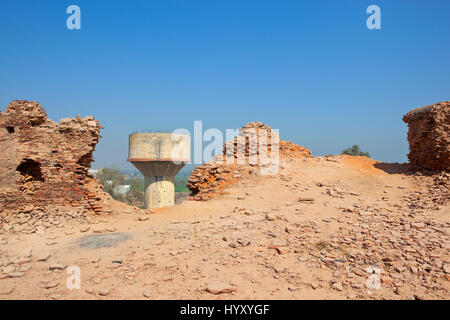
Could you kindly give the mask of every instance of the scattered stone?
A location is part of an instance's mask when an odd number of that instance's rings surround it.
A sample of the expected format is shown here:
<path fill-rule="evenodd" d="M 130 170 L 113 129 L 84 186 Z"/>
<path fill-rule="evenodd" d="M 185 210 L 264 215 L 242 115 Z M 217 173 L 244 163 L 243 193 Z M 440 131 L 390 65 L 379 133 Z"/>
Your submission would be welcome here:
<path fill-rule="evenodd" d="M 22 257 L 26 258 L 30 258 L 32 255 L 32 251 L 31 249 L 27 249 L 23 252 Z"/>
<path fill-rule="evenodd" d="M 53 264 L 49 266 L 49 270 L 51 271 L 58 270 L 62 270 L 66 268 L 68 266 L 61 263 L 56 263 L 58 264 Z"/>
<path fill-rule="evenodd" d="M 29 258 L 18 258 L 15 262 L 16 265 L 21 265 L 31 262 L 31 259 Z"/>
<path fill-rule="evenodd" d="M 9 273 L 8 276 L 10 278 L 18 278 L 23 276 L 25 274 L 22 272 L 11 272 L 13 273 Z"/>
<path fill-rule="evenodd" d="M 51 281 L 53 282 L 50 282 L 44 285 L 44 288 L 47 289 L 54 288 L 58 286 L 60 284 L 56 281 Z"/>
<path fill-rule="evenodd" d="M 51 255 L 47 253 L 45 254 L 41 254 L 43 255 L 38 256 L 37 261 L 39 262 L 43 262 L 47 261 L 50 257 Z"/>
<path fill-rule="evenodd" d="M 119 263 L 112 263 L 106 268 L 112 269 L 116 269 L 121 267 L 121 264 Z"/>
<path fill-rule="evenodd" d="M 318 284 L 314 282 L 310 282 L 306 284 L 311 287 L 311 288 L 315 290 L 315 289 L 319 288 L 319 284 Z"/>
<path fill-rule="evenodd" d="M 340 282 L 336 282 L 332 284 L 332 288 L 338 291 L 342 291 L 343 289 L 342 284 Z"/>
<path fill-rule="evenodd" d="M 412 223 L 411 226 L 416 229 L 422 229 L 426 227 L 427 226 L 423 223 L 420 222 L 416 223 Z"/>
<path fill-rule="evenodd" d="M 95 292 L 92 288 L 89 288 L 85 289 L 85 292 L 92 295 L 93 294 L 95 294 Z"/>
<path fill-rule="evenodd" d="M 292 206 L 295 204 L 293 202 L 289 202 L 284 205 L 288 206 Z"/>
<path fill-rule="evenodd" d="M 407 295 L 407 291 L 402 287 L 397 287 L 394 289 L 394 293 L 400 296 L 404 296 Z"/>
<path fill-rule="evenodd" d="M 0 290 L 0 295 L 8 295 L 12 294 L 15 288 L 13 287 L 9 287 L 11 288 L 1 289 Z"/>
<path fill-rule="evenodd" d="M 10 265 L 6 266 L 4 269 L 3 267 L 2 273 L 7 274 L 8 274 L 15 271 L 15 266 L 13 265 Z"/>
<path fill-rule="evenodd" d="M 25 272 L 31 269 L 31 265 L 27 264 L 29 265 L 22 265 L 19 269 L 18 271 L 21 272 Z"/>
<path fill-rule="evenodd" d="M 209 293 L 216 295 L 220 294 L 236 292 L 237 288 L 231 285 L 219 282 L 214 282 L 209 284 L 208 284 L 205 290 L 206 291 Z"/>
<path fill-rule="evenodd" d="M 112 289 L 103 289 L 101 290 L 97 293 L 101 296 L 108 296 L 110 294 L 111 290 Z"/>
<path fill-rule="evenodd" d="M 93 228 L 93 233 L 99 234 L 103 233 L 107 233 L 109 231 L 105 228 L 95 228 L 94 230 Z"/>
<path fill-rule="evenodd" d="M 274 245 L 272 245 L 267 248 L 271 249 L 275 249 L 278 253 L 279 254 L 285 254 L 290 252 L 290 249 L 287 247 L 280 246 Z"/>
<path fill-rule="evenodd" d="M 298 261 L 302 262 L 306 262 L 307 261 L 311 258 L 310 257 L 309 255 L 303 255 L 299 257 L 298 256 Z"/>

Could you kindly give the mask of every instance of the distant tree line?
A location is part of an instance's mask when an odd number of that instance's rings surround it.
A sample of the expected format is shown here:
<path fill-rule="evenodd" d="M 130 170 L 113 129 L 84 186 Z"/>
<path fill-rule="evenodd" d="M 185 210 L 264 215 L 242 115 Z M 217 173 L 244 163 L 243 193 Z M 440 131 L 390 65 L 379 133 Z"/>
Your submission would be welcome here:
<path fill-rule="evenodd" d="M 350 148 L 348 148 L 342 151 L 342 155 L 343 154 L 354 156 L 365 156 L 370 158 L 370 154 L 367 152 L 363 152 L 358 145 L 354 145 Z"/>
<path fill-rule="evenodd" d="M 135 177 L 131 178 L 122 173 L 118 168 L 113 167 L 111 168 L 107 168 L 99 169 L 97 173 L 96 172 L 96 177 L 103 186 L 105 191 L 109 194 L 115 199 L 121 201 L 129 203 L 140 203 L 144 201 L 144 182 L 143 178 L 139 177 Z M 129 184 L 129 191 L 126 193 L 121 192 L 120 186 L 124 186 Z"/>

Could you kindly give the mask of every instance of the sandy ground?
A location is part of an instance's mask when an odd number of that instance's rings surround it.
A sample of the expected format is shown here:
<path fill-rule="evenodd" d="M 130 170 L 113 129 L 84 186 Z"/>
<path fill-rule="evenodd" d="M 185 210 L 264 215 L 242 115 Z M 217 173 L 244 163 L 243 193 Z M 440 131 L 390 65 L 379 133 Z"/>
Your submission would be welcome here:
<path fill-rule="evenodd" d="M 447 203 L 438 210 L 423 209 L 411 212 L 409 198 L 410 192 L 422 192 L 423 188 L 413 176 L 395 172 L 401 165 L 381 165 L 369 159 L 342 157 L 328 160 L 322 156 L 284 162 L 277 175 L 245 179 L 226 189 L 224 193 L 207 202 L 186 201 L 174 207 L 164 208 L 153 214 L 113 212 L 109 215 L 92 217 L 91 223 L 51 228 L 40 234 L 3 236 L 1 245 L 0 299 L 415 299 L 449 299 L 449 281 L 450 207 Z M 110 247 L 90 248 L 89 244 L 102 245 L 98 238 L 88 242 L 86 236 L 109 235 L 124 240 Z M 81 289 L 67 289 L 70 266 L 80 267 Z M 370 266 L 377 266 L 382 275 L 374 274 L 381 281 L 379 289 L 367 285 L 367 280 L 372 276 Z"/>

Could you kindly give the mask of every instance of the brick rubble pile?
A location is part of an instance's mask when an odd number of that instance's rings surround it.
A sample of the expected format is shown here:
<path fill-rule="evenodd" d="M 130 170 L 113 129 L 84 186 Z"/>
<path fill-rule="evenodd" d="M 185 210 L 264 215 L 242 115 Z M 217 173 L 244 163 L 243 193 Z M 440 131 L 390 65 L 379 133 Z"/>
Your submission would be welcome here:
<path fill-rule="evenodd" d="M 238 137 L 224 143 L 223 153 L 216 156 L 213 160 L 206 164 L 195 168 L 188 179 L 187 186 L 192 193 L 191 199 L 196 200 L 207 200 L 213 198 L 219 191 L 225 187 L 235 183 L 242 177 L 257 174 L 269 169 L 272 163 L 272 148 L 277 146 L 280 160 L 285 159 L 299 159 L 303 157 L 309 157 L 311 154 L 310 150 L 287 141 L 283 141 L 279 140 L 279 134 L 275 132 L 268 126 L 260 122 L 251 122 L 241 128 Z"/>
<path fill-rule="evenodd" d="M 444 206 L 450 203 L 450 172 L 441 171 L 443 172 L 436 173 L 430 176 L 422 174 L 421 172 L 417 172 L 414 176 L 416 180 L 417 185 L 423 186 L 422 190 L 411 192 L 410 195 L 410 209 L 417 210 L 438 210 L 442 206 Z"/>

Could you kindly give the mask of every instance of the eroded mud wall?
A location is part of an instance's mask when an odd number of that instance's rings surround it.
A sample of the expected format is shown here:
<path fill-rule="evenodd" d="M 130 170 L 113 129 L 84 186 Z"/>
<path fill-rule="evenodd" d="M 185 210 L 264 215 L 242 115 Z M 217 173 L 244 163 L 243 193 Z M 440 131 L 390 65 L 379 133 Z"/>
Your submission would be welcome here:
<path fill-rule="evenodd" d="M 442 170 L 450 170 L 450 101 L 445 101 L 436 104 L 412 110 L 403 117 L 403 121 L 408 124 L 408 139 L 410 151 L 408 155 L 409 160 L 412 166 L 418 169 L 426 169 L 435 171 Z"/>
<path fill-rule="evenodd" d="M 100 137 L 101 124 L 92 117 L 64 119 L 57 123 L 47 118 L 46 112 L 38 102 L 30 102 L 22 100 L 17 100 L 11 102 L 0 115 L 0 212 L 15 211 L 33 211 L 36 207 L 44 208 L 49 205 L 57 205 L 82 208 L 86 210 L 95 209 L 95 205 L 89 199 L 89 192 L 83 187 L 91 164 L 93 151 Z"/>

